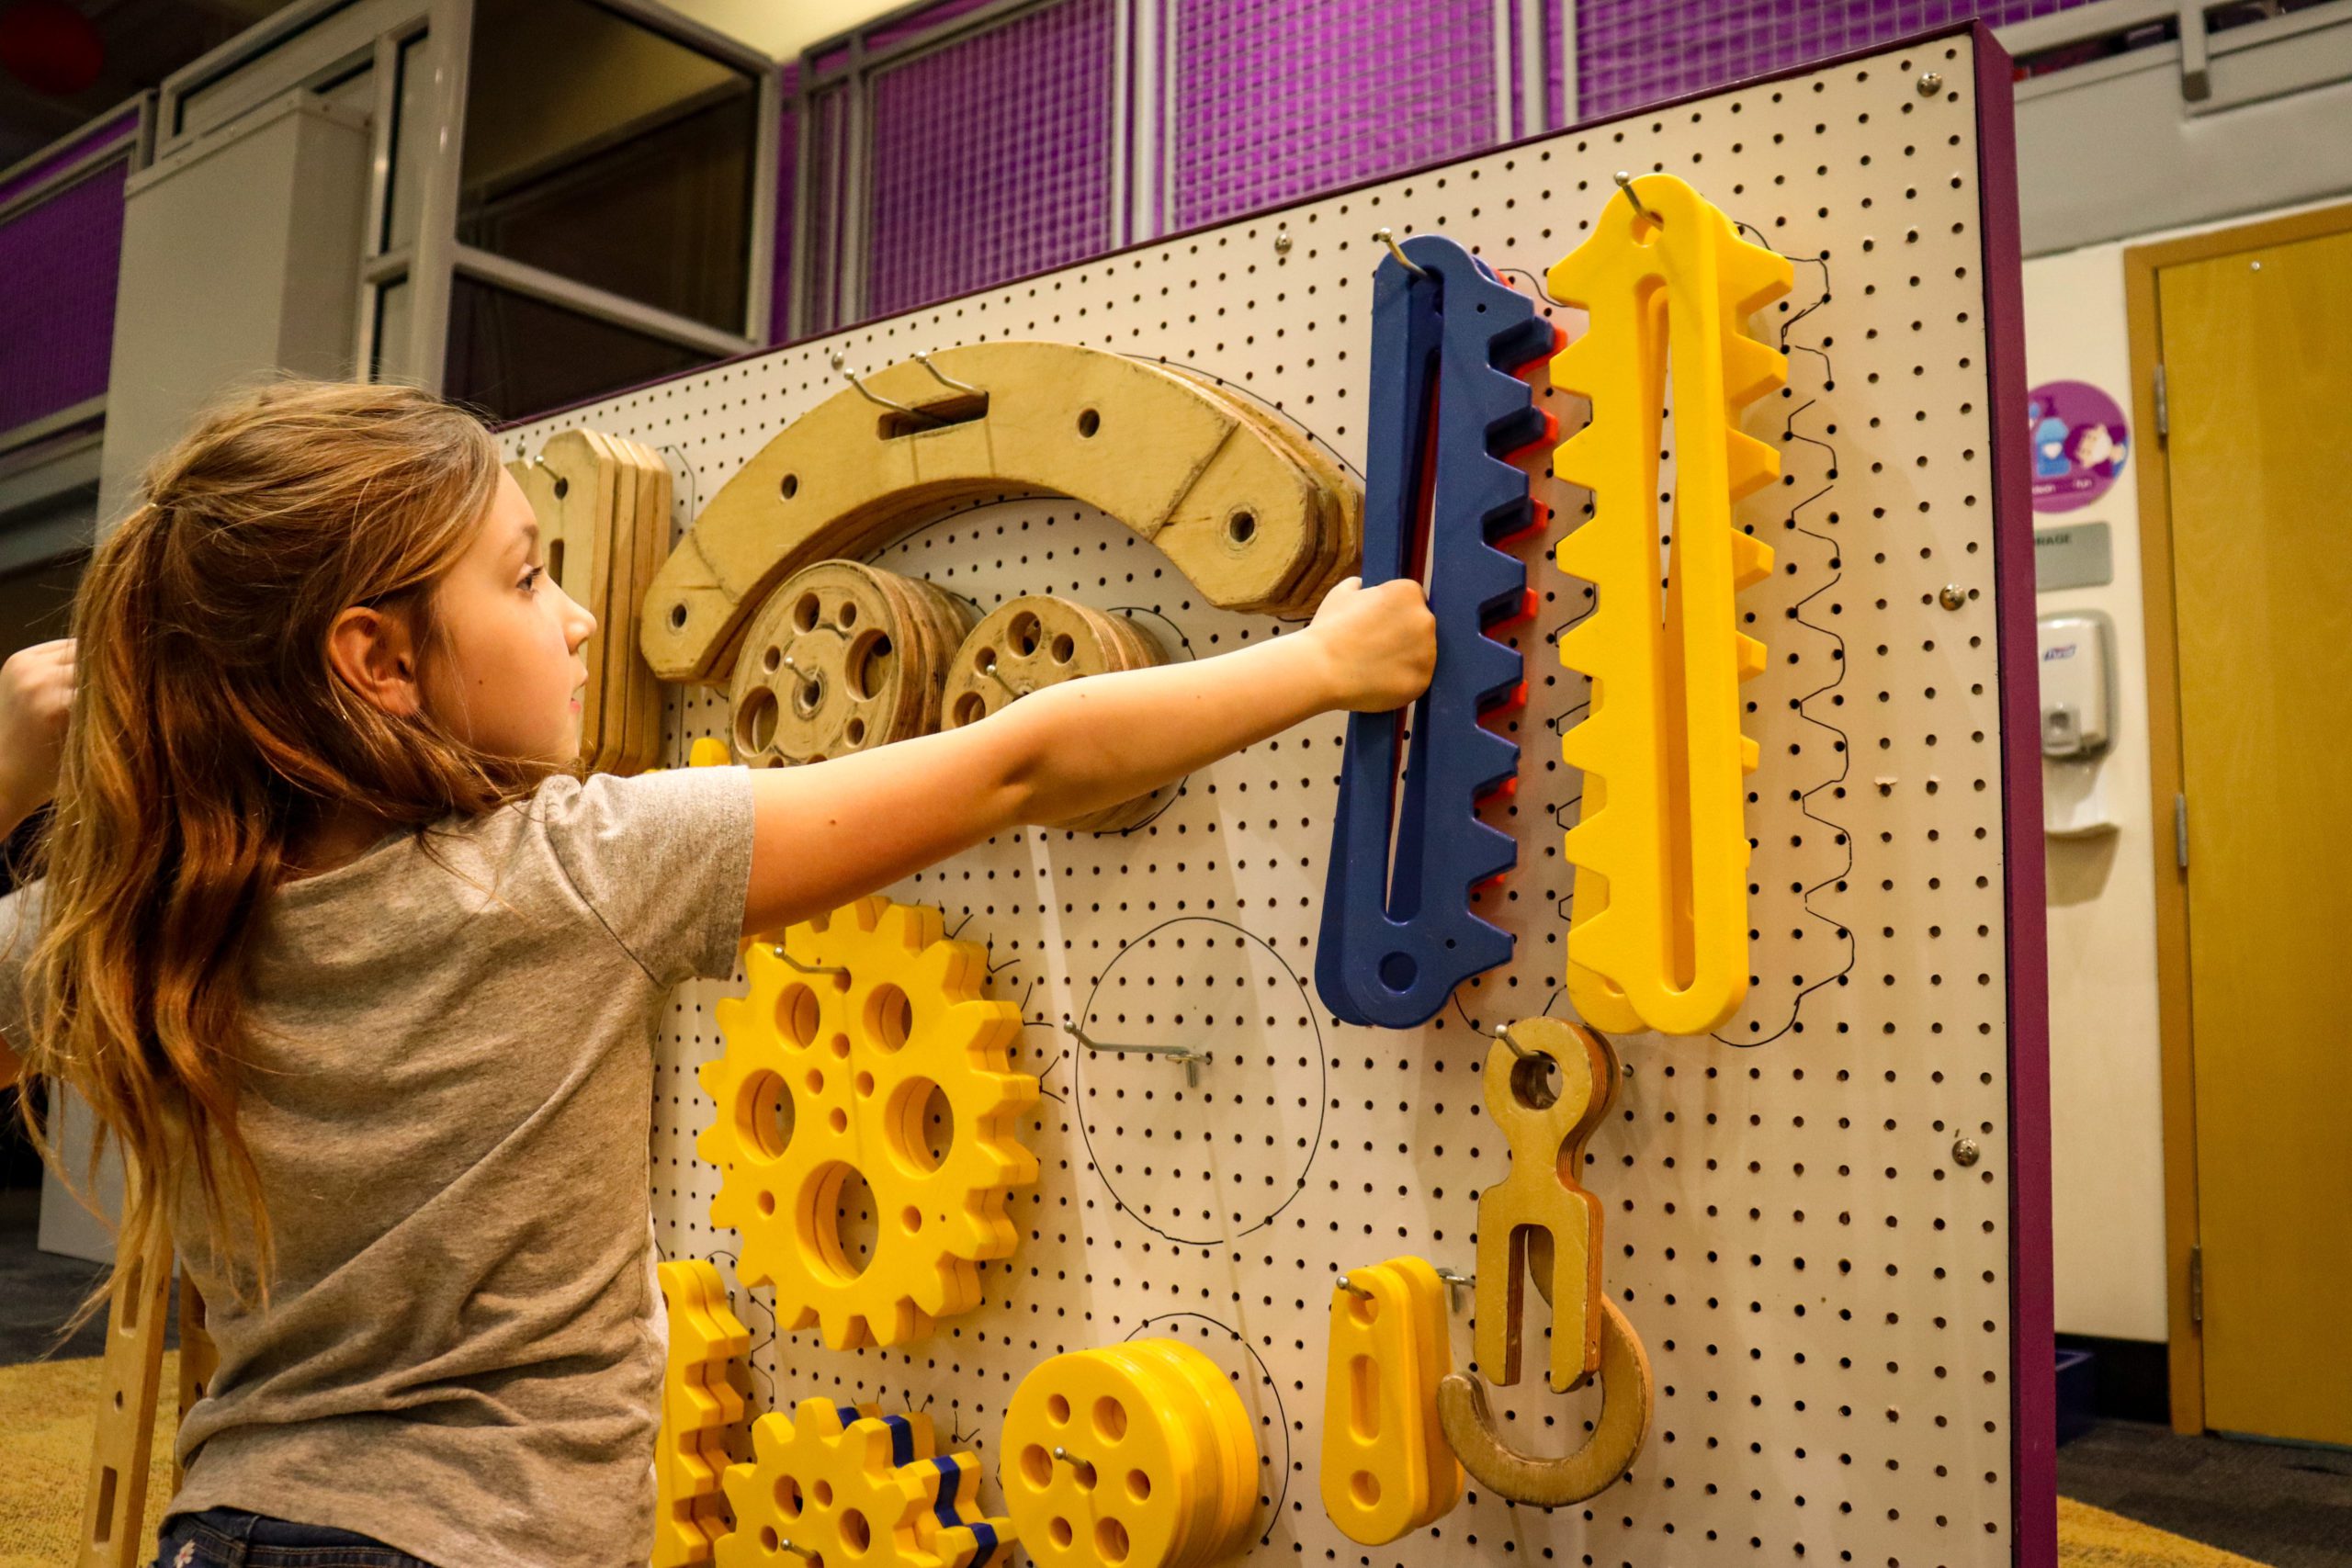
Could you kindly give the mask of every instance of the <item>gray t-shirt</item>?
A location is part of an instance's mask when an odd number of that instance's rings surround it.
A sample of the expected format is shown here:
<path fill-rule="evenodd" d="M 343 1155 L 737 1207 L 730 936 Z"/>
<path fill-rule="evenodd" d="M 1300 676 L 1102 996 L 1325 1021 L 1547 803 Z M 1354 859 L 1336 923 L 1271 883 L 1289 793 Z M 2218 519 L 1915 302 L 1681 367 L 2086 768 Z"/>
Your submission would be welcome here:
<path fill-rule="evenodd" d="M 172 1220 L 221 1357 L 211 1390 L 181 1424 L 178 1449 L 190 1466 L 173 1511 L 223 1506 L 363 1532 L 445 1568 L 641 1567 L 651 1551 L 655 1492 L 651 1463 L 665 1346 L 650 1252 L 650 1141 L 655 1029 L 670 988 L 690 977 L 731 976 L 749 883 L 753 804 L 744 768 L 548 780 L 530 800 L 435 831 L 446 871 L 405 836 L 277 892 L 256 946 L 251 1016 L 265 1028 L 241 1090 L 241 1129 L 261 1169 L 278 1249 L 279 1276 L 269 1312 L 240 1311 L 204 1257 L 196 1201 L 184 1194 Z M 23 1043 L 22 969 L 41 887 L 0 899 L 0 1036 Z"/>

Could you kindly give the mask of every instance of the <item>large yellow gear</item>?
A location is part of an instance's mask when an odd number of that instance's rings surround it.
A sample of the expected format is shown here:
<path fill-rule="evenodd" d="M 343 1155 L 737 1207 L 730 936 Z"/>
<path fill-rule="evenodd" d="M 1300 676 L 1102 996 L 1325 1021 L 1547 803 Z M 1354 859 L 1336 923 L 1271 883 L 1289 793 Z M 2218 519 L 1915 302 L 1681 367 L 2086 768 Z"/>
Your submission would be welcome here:
<path fill-rule="evenodd" d="M 740 1280 L 774 1287 L 778 1325 L 788 1333 L 817 1325 L 832 1348 L 896 1345 L 927 1335 L 933 1321 L 978 1304 L 979 1262 L 1011 1255 L 1018 1235 L 1004 1210 L 1010 1189 L 1035 1181 L 1037 1162 L 1019 1140 L 1018 1124 L 1038 1098 L 1035 1077 L 1010 1071 L 1009 1054 L 1022 1025 L 1014 1004 L 988 998 L 985 948 L 944 938 L 941 911 L 872 896 L 786 931 L 781 947 L 765 938 L 745 944 L 749 994 L 717 1005 L 726 1054 L 699 1069 L 718 1113 L 696 1142 L 699 1154 L 725 1173 L 711 1220 L 741 1233 Z M 841 1234 L 841 1190 L 854 1172 L 871 1190 L 876 1235 L 864 1268 L 847 1255 Z M 946 1148 L 933 1149 L 925 1124 L 934 1089 L 949 1109 Z"/>
<path fill-rule="evenodd" d="M 715 1544 L 717 1568 L 786 1568 L 855 1564 L 857 1568 L 984 1568 L 1001 1545 L 1003 1520 L 964 1520 L 956 1511 L 959 1487 L 967 1493 L 976 1466 L 968 1455 L 931 1458 L 928 1425 L 812 1398 L 802 1400 L 792 1416 L 770 1413 L 752 1425 L 753 1462 L 729 1466 L 722 1480 L 736 1526 Z"/>

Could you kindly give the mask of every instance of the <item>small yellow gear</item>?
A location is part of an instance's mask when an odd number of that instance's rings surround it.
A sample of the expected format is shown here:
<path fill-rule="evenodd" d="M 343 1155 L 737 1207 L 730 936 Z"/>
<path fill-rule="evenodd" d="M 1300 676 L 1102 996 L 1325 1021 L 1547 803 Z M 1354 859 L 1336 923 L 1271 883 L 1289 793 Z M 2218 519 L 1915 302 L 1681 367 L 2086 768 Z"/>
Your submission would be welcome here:
<path fill-rule="evenodd" d="M 857 1564 L 859 1568 L 947 1568 L 953 1560 L 924 1545 L 920 1522 L 935 1498 L 939 1473 L 928 1465 L 900 1463 L 896 1455 L 897 1436 L 886 1420 L 848 1412 L 821 1397 L 802 1400 L 792 1416 L 772 1412 L 753 1423 L 753 1462 L 729 1466 L 722 1481 L 736 1527 L 714 1544 L 718 1568 L 806 1568 L 807 1563 Z"/>
<path fill-rule="evenodd" d="M 786 931 L 781 946 L 764 938 L 745 943 L 749 994 L 717 1005 L 726 1053 L 699 1070 L 718 1113 L 696 1142 L 699 1154 L 724 1172 L 711 1220 L 741 1234 L 739 1280 L 774 1288 L 778 1323 L 788 1333 L 816 1325 L 832 1348 L 899 1345 L 928 1333 L 933 1321 L 978 1304 L 979 1262 L 1011 1255 L 1018 1236 L 1004 1210 L 1011 1189 L 1035 1181 L 1036 1159 L 1019 1141 L 1018 1125 L 1038 1098 L 1036 1077 L 1009 1070 L 1009 1053 L 1022 1028 L 1016 1006 L 986 997 L 987 953 L 979 944 L 944 939 L 941 911 L 871 896 Z M 864 1268 L 847 1255 L 841 1234 L 841 1190 L 853 1173 L 871 1190 L 876 1232 Z M 926 1124 L 934 1089 L 948 1108 L 945 1149 L 933 1148 Z"/>

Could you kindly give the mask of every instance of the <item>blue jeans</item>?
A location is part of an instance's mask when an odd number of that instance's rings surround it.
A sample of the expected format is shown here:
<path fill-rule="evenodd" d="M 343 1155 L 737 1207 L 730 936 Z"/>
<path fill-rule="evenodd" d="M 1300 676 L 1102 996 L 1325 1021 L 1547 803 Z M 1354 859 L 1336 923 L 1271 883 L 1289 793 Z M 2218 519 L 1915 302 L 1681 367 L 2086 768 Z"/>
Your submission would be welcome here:
<path fill-rule="evenodd" d="M 155 1568 L 431 1568 L 430 1564 L 366 1536 L 334 1528 L 295 1523 L 224 1506 L 167 1517 L 161 1531 Z"/>

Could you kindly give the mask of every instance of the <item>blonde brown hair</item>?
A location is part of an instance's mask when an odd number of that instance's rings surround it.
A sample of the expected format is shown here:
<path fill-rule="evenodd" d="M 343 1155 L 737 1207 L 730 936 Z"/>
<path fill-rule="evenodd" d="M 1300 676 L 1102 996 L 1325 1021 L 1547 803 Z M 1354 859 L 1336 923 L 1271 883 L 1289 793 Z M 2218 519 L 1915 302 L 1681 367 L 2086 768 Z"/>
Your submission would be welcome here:
<path fill-rule="evenodd" d="M 85 1178 L 94 1182 L 109 1135 L 126 1159 L 126 1237 L 153 1242 L 167 1225 L 167 1188 L 191 1179 L 200 1189 L 209 1252 L 230 1268 L 239 1299 L 267 1303 L 275 1254 L 262 1179 L 236 1121 L 249 955 L 266 898 L 322 824 L 351 807 L 419 835 L 449 814 L 478 815 L 525 795 L 553 768 L 478 752 L 429 715 L 395 717 L 359 697 L 329 665 L 328 631 L 345 606 L 368 604 L 408 618 L 415 647 L 434 650 L 433 588 L 467 547 L 493 500 L 501 466 L 492 435 L 473 412 L 414 388 L 281 379 L 235 392 L 211 407 L 147 470 L 144 502 L 96 547 L 74 605 L 78 671 L 51 821 L 33 863 L 47 878 L 40 937 L 28 958 L 21 1119 L 50 1166 L 66 1175 L 33 1107 L 35 1080 L 72 1087 L 102 1123 Z M 81 1323 L 105 1296 L 101 1286 L 74 1317 Z"/>

